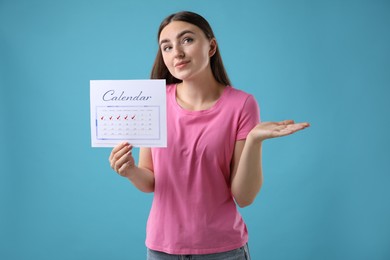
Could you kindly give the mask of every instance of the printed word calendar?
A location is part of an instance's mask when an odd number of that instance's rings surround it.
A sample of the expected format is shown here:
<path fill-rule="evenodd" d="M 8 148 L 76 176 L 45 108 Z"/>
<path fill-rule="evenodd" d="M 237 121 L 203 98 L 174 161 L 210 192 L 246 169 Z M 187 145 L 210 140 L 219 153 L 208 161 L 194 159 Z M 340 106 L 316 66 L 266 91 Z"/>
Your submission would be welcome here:
<path fill-rule="evenodd" d="M 90 87 L 91 117 L 91 127 L 92 147 L 112 147 L 121 142 L 126 141 L 135 146 L 154 147 L 166 147 L 167 138 L 166 135 L 166 99 L 165 80 L 90 80 Z"/>

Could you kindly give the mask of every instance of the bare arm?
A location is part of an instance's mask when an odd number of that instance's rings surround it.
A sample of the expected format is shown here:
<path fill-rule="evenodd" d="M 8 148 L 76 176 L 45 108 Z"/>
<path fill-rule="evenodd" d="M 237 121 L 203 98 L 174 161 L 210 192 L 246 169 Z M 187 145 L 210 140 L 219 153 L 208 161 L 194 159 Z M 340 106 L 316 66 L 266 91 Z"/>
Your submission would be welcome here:
<path fill-rule="evenodd" d="M 263 180 L 261 158 L 261 142 L 256 143 L 249 139 L 248 135 L 247 140 L 237 141 L 235 147 L 233 159 L 232 169 L 231 188 L 233 196 L 240 207 L 244 207 L 250 205 L 254 200 L 261 188 Z"/>
<path fill-rule="evenodd" d="M 232 193 L 237 203 L 241 207 L 249 206 L 254 200 L 261 188 L 263 180 L 261 157 L 262 147 L 262 142 L 267 139 L 289 135 L 310 126 L 308 123 L 295 123 L 291 120 L 287 120 L 280 122 L 269 122 L 261 123 L 254 127 L 248 135 L 246 140 L 236 142 L 232 163 L 232 170 L 231 187 Z"/>
<path fill-rule="evenodd" d="M 122 176 L 128 178 L 132 182 L 135 187 L 144 192 L 154 192 L 154 179 L 153 166 L 150 148 L 140 148 L 139 163 L 137 167 L 135 164 L 134 159 L 132 155 L 132 146 L 126 142 L 118 144 L 112 151 L 109 157 L 109 161 L 111 166 L 116 172 Z"/>

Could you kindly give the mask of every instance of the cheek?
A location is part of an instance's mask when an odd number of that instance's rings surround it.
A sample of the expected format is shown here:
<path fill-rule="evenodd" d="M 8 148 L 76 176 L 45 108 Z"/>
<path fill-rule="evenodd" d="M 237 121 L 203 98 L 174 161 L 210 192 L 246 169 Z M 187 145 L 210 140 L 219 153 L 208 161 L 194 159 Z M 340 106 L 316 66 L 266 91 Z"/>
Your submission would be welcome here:
<path fill-rule="evenodd" d="M 204 63 L 208 63 L 210 59 L 209 52 L 209 47 L 208 45 L 204 45 L 202 46 L 195 51 L 196 52 L 196 56 L 200 58 L 203 62 Z"/>
<path fill-rule="evenodd" d="M 174 67 L 172 61 L 172 60 L 169 55 L 162 55 L 163 61 L 169 72 L 173 75 L 175 71 L 174 72 Z"/>
<path fill-rule="evenodd" d="M 203 68 L 203 67 L 207 66 L 210 62 L 210 58 L 208 54 L 206 53 L 208 52 L 200 52 L 198 53 L 197 54 L 197 64 Z"/>
<path fill-rule="evenodd" d="M 169 60 L 168 56 L 165 54 L 166 55 L 162 55 L 163 60 L 165 65 L 168 67 L 170 67 Z"/>

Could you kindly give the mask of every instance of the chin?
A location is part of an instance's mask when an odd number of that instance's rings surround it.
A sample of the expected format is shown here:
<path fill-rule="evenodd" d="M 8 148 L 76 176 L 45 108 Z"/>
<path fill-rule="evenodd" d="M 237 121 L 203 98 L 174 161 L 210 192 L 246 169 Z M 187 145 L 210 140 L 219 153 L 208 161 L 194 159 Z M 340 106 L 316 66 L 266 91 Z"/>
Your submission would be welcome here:
<path fill-rule="evenodd" d="M 184 75 L 176 73 L 177 74 L 172 74 L 173 76 L 179 80 L 183 81 L 188 79 L 191 78 L 187 75 Z"/>

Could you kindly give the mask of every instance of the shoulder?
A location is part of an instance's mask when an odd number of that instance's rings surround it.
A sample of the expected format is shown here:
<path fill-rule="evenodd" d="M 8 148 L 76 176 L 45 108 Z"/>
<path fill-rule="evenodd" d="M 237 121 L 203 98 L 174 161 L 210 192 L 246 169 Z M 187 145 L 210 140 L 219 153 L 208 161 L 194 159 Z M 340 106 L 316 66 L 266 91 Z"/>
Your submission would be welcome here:
<path fill-rule="evenodd" d="M 253 97 L 253 95 L 244 91 L 240 89 L 238 89 L 232 86 L 227 86 L 227 91 L 230 97 L 242 98 L 246 99 L 247 98 Z"/>
<path fill-rule="evenodd" d="M 257 102 L 254 96 L 251 94 L 239 89 L 235 88 L 231 86 L 227 86 L 226 93 L 227 91 L 226 95 L 227 101 L 232 104 L 237 104 L 235 105 L 244 106 L 248 104 L 246 103 L 257 106 Z"/>

